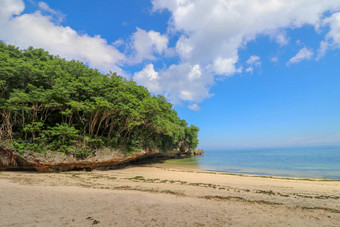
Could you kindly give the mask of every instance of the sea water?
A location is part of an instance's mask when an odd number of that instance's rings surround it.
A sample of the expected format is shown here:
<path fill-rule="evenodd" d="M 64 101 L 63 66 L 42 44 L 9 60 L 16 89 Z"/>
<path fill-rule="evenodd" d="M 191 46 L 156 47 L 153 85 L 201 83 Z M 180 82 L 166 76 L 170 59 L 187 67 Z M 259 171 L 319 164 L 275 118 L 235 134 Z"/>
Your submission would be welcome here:
<path fill-rule="evenodd" d="M 191 159 L 179 161 L 179 163 L 189 163 L 198 165 L 199 168 L 207 170 L 249 174 L 276 176 L 299 177 L 325 178 L 336 179 L 340 179 L 340 146 L 329 146 L 325 147 L 305 147 L 283 148 L 248 149 L 205 149 L 205 153 L 201 156 L 197 156 Z"/>

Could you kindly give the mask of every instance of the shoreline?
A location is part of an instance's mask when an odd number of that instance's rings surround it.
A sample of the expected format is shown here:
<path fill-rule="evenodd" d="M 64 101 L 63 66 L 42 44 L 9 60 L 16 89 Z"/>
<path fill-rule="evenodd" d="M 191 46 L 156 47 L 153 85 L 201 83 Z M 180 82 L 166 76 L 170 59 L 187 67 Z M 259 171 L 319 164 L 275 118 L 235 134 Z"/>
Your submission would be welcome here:
<path fill-rule="evenodd" d="M 278 179 L 287 179 L 287 180 L 291 179 L 296 180 L 317 181 L 336 181 L 340 182 L 340 178 L 315 177 L 302 177 L 296 176 L 278 175 L 260 174 L 254 173 L 225 171 L 221 170 L 206 169 L 202 168 L 199 166 L 174 163 L 168 163 L 169 160 L 182 160 L 180 159 L 177 158 L 173 159 L 165 160 L 165 161 L 161 163 L 152 163 L 146 166 L 154 167 L 167 168 L 172 168 L 186 170 L 196 170 L 200 172 L 205 172 L 218 173 L 226 175 L 246 176 L 253 177 L 267 178 Z M 187 158 L 182 158 L 185 159 Z"/>
<path fill-rule="evenodd" d="M 79 171 L 52 173 L 13 172 L 0 172 L 0 202 L 5 209 L 0 209 L 0 224 L 5 226 L 10 225 L 19 226 L 23 224 L 33 224 L 42 225 L 48 223 L 53 226 L 62 225 L 70 225 L 74 226 L 87 225 L 91 222 L 90 217 L 101 222 L 97 224 L 104 226 L 115 224 L 122 226 L 136 225 L 143 226 L 171 226 L 175 225 L 182 226 L 273 226 L 315 226 L 336 226 L 340 221 L 340 182 L 319 180 L 286 178 L 273 178 L 262 176 L 237 175 L 230 173 L 213 172 L 189 168 L 158 166 L 163 164 L 149 164 L 141 166 L 132 166 L 122 169 L 101 171 L 95 170 L 91 172 Z M 45 220 L 44 215 L 52 215 L 49 221 Z"/>

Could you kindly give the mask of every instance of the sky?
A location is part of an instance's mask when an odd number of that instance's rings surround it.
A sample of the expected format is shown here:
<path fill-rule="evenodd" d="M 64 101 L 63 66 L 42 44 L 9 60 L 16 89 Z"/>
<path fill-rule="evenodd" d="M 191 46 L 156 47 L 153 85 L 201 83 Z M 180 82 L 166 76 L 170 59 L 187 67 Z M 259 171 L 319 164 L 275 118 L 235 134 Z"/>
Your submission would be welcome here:
<path fill-rule="evenodd" d="M 31 0 L 0 0 L 0 40 L 24 48 L 30 47 L 43 48 L 51 53 L 69 60 L 76 59 L 104 73 L 111 71 L 130 79 L 147 88 L 153 94 L 162 94 L 173 104 L 180 117 L 200 128 L 199 139 L 201 148 L 239 148 L 329 145 L 340 145 L 340 0 L 138 0 L 102 0 L 98 1 L 82 0 L 47 0 L 43 1 Z"/>

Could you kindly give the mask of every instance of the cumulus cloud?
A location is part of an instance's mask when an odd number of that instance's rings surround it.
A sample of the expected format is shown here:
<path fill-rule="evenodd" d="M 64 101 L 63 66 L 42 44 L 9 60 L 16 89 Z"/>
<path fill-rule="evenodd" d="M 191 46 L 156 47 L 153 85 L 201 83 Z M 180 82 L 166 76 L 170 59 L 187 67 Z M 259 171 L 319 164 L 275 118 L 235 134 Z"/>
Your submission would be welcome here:
<path fill-rule="evenodd" d="M 256 35 L 263 34 L 277 35 L 278 39 L 281 43 L 286 43 L 282 29 L 288 28 L 296 28 L 307 24 L 314 25 L 318 24 L 323 13 L 329 10 L 340 9 L 340 1 L 337 0 L 333 1 L 321 2 L 317 0 L 304 0 L 288 1 L 282 0 L 272 1 L 250 0 L 238 1 L 240 0 L 213 0 L 209 1 L 199 0 L 195 1 L 191 0 L 176 0 L 171 1 L 159 0 L 154 0 L 153 3 L 154 10 L 162 10 L 167 9 L 172 13 L 171 26 L 177 31 L 184 33 L 178 41 L 178 47 L 181 57 L 187 59 L 202 63 L 213 62 L 218 58 L 235 58 L 239 49 L 243 44 L 256 38 Z"/>
<path fill-rule="evenodd" d="M 311 59 L 313 55 L 313 51 L 308 49 L 305 47 L 301 49 L 300 50 L 294 57 L 292 57 L 287 63 L 287 65 L 292 65 L 290 64 L 298 63 L 304 60 L 309 60 Z"/>
<path fill-rule="evenodd" d="M 167 68 L 159 70 L 158 72 L 155 72 L 153 64 L 148 64 L 142 71 L 134 73 L 133 79 L 153 92 L 153 93 L 165 95 L 172 103 L 178 104 L 183 101 L 194 102 L 199 102 L 208 97 L 214 95 L 209 92 L 210 88 L 214 83 L 213 75 L 208 71 L 203 71 L 199 65 L 191 65 L 187 63 L 185 64 L 172 65 Z"/>
<path fill-rule="evenodd" d="M 318 51 L 318 57 L 322 56 L 330 49 L 340 47 L 340 0 L 325 1 L 315 0 L 220 0 L 152 0 L 153 12 L 161 12 L 167 10 L 170 14 L 168 33 L 164 34 L 151 30 L 147 31 L 139 28 L 131 36 L 129 40 L 119 40 L 109 45 L 106 40 L 99 36 L 90 36 L 86 34 L 81 34 L 69 27 L 60 25 L 55 19 L 60 12 L 51 8 L 44 2 L 38 2 L 39 10 L 30 14 L 23 14 L 25 7 L 23 0 L 0 0 L 0 39 L 23 48 L 31 46 L 42 48 L 66 58 L 80 60 L 102 71 L 116 71 L 121 74 L 121 68 L 127 65 L 133 65 L 142 63 L 146 60 L 153 62 L 132 76 L 139 83 L 147 87 L 154 93 L 162 93 L 168 97 L 175 103 L 186 101 L 193 105 L 211 96 L 210 89 L 214 83 L 215 75 L 222 76 L 231 76 L 242 72 L 243 66 L 246 72 L 253 72 L 255 68 L 262 64 L 258 56 L 252 56 L 246 61 L 239 56 L 239 50 L 246 48 L 248 43 L 260 36 L 267 36 L 273 41 L 282 46 L 288 44 L 290 39 L 287 35 L 287 29 L 297 29 L 305 25 L 314 26 L 317 30 L 321 27 L 328 29 Z M 314 51 L 303 47 L 297 55 L 290 59 L 287 65 L 311 59 Z M 165 65 L 159 69 L 155 69 L 154 63 L 159 57 L 172 56 L 174 51 L 177 58 L 172 59 L 171 64 Z M 116 47 L 123 45 L 127 51 L 125 56 Z M 272 62 L 276 62 L 279 58 L 273 58 Z"/>
<path fill-rule="evenodd" d="M 237 56 L 233 58 L 222 58 L 220 57 L 216 58 L 213 64 L 213 71 L 217 74 L 221 75 L 230 76 L 237 72 L 241 72 L 243 70 L 240 68 L 236 68 L 236 64 L 238 60 L 238 58 Z"/>
<path fill-rule="evenodd" d="M 18 15 L 22 13 L 25 7 L 25 6 L 22 0 L 2 0 L 0 3 L 0 25 L 3 24 L 7 23 L 9 19 L 11 19 L 12 16 Z"/>
<path fill-rule="evenodd" d="M 176 66 L 181 68 L 181 65 L 200 65 L 202 72 L 201 78 L 205 78 L 204 73 L 231 76 L 242 71 L 242 67 L 239 61 L 239 52 L 240 48 L 244 48 L 248 42 L 255 40 L 258 36 L 262 35 L 268 36 L 281 46 L 289 44 L 289 38 L 286 33 L 286 29 L 296 29 L 306 25 L 310 25 L 319 28 L 324 18 L 325 13 L 333 13 L 340 10 L 340 0 L 327 1 L 311 0 L 296 0 L 292 1 L 282 0 L 269 1 L 257 0 L 212 0 L 208 1 L 204 0 L 152 0 L 154 12 L 167 10 L 171 13 L 171 17 L 169 21 L 169 31 L 178 33 L 179 37 L 176 44 L 176 51 L 180 59 L 180 63 Z M 289 64 L 311 58 L 311 50 L 305 49 L 295 57 L 291 59 Z M 252 64 L 247 63 L 246 72 L 253 72 L 254 67 L 261 65 L 261 61 L 256 61 Z M 329 47 L 330 43 L 334 43 L 336 39 L 335 35 L 329 34 L 324 46 Z M 196 102 L 195 95 L 190 95 L 191 99 Z M 273 58 L 274 63 L 279 58 Z M 190 82 L 185 86 L 190 87 Z M 172 92 L 178 92 L 177 88 Z M 188 94 L 182 97 L 187 98 Z M 176 75 L 173 80 L 177 80 Z M 335 25 L 335 22 L 329 22 Z M 203 99 L 201 95 L 199 99 Z"/>
<path fill-rule="evenodd" d="M 62 26 L 53 22 L 51 17 L 42 15 L 41 10 L 31 14 L 22 14 L 25 6 L 22 0 L 4 0 L 0 2 L 0 39 L 23 48 L 33 46 L 36 48 L 43 48 L 53 54 L 59 55 L 67 59 L 76 59 L 88 63 L 90 67 L 97 68 L 102 71 L 107 72 L 111 70 L 123 73 L 119 65 L 126 57 L 113 46 L 108 44 L 106 40 L 100 37 L 99 35 L 92 37 L 86 34 L 80 34 L 73 29 L 67 26 Z M 55 12 L 45 3 L 41 2 L 38 4 L 42 9 L 51 13 Z"/>
<path fill-rule="evenodd" d="M 149 90 L 150 91 L 157 94 L 157 93 L 161 93 L 162 89 L 161 91 L 159 80 L 158 71 L 157 73 L 154 69 L 154 65 L 152 64 L 148 64 L 142 71 L 135 73 L 133 79 L 138 83 L 148 88 Z"/>
<path fill-rule="evenodd" d="M 152 30 L 148 32 L 142 29 L 138 28 L 137 27 L 137 31 L 132 35 L 132 47 L 134 51 L 134 55 L 131 59 L 130 61 L 135 64 L 140 63 L 145 60 L 155 60 L 155 54 L 164 54 L 167 50 L 169 41 L 166 35 L 162 35 L 158 32 L 156 32 Z"/>

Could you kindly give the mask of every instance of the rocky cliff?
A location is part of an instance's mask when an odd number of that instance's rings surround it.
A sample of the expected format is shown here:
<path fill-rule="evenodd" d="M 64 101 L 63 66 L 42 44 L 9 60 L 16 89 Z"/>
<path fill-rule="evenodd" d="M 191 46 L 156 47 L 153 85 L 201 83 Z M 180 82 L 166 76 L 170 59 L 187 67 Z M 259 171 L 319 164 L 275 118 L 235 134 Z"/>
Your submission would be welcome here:
<path fill-rule="evenodd" d="M 195 155 L 200 155 L 205 151 L 198 149 L 192 151 L 186 150 L 184 153 L 183 151 L 161 152 L 159 150 L 147 151 L 142 151 L 136 152 L 130 155 L 126 155 L 122 152 L 118 150 L 113 150 L 105 149 L 99 150 L 84 159 L 77 158 L 72 155 L 67 155 L 63 153 L 50 151 L 46 152 L 43 154 L 31 152 L 23 154 L 19 154 L 14 151 L 4 147 L 0 146 L 0 171 L 7 170 L 22 170 L 44 172 L 56 171 L 79 170 L 106 169 L 111 169 L 120 168 L 130 164 L 145 160 L 157 160 L 167 158 L 171 158 Z"/>

